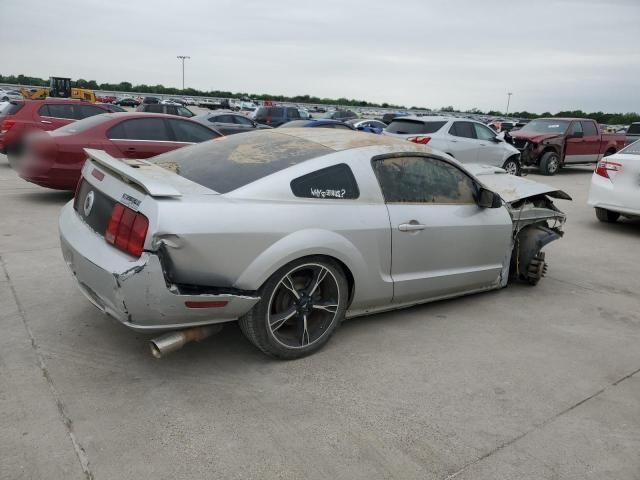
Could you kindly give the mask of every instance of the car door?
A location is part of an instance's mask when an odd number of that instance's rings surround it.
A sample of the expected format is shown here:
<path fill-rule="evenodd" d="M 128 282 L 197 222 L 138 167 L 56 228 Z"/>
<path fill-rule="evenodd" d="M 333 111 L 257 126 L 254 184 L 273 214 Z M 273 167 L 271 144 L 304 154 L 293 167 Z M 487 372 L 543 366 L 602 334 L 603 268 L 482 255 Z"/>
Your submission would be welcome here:
<path fill-rule="evenodd" d="M 565 145 L 565 156 L 564 163 L 581 163 L 589 160 L 585 158 L 586 154 L 588 158 L 588 152 L 585 152 L 584 132 L 580 121 L 573 121 L 569 127 Z"/>
<path fill-rule="evenodd" d="M 587 120 L 587 121 L 580 121 L 583 132 L 583 159 L 587 162 L 597 162 L 600 156 L 601 140 L 601 135 L 596 126 L 595 122 Z"/>
<path fill-rule="evenodd" d="M 39 128 L 46 130 L 54 130 L 75 121 L 77 117 L 74 109 L 74 105 L 61 103 L 57 103 L 55 104 L 46 104 L 41 106 L 38 110 L 38 116 Z"/>
<path fill-rule="evenodd" d="M 472 122 L 464 121 L 454 121 L 452 124 L 446 137 L 433 138 L 437 141 L 444 141 L 444 145 L 437 145 L 435 141 L 432 146 L 452 155 L 458 160 L 463 163 L 473 163 L 478 161 L 479 142 L 476 138 L 475 128 Z"/>
<path fill-rule="evenodd" d="M 239 132 L 239 125 L 234 122 L 234 116 L 229 114 L 224 114 L 220 115 L 215 115 L 208 118 L 209 123 L 216 129 L 225 135 L 231 135 Z"/>
<path fill-rule="evenodd" d="M 496 134 L 489 128 L 479 123 L 473 122 L 474 127 L 477 139 L 478 149 L 478 153 L 477 160 L 479 163 L 501 167 L 504 164 L 503 159 L 505 151 L 503 141 L 496 141 Z"/>
<path fill-rule="evenodd" d="M 211 129 L 192 121 L 177 119 L 165 119 L 168 125 L 172 136 L 175 140 L 177 149 L 187 144 L 199 143 L 220 137 L 220 135 Z"/>
<path fill-rule="evenodd" d="M 117 147 L 120 153 L 123 158 L 130 158 L 145 159 L 174 149 L 184 145 L 176 142 L 174 139 L 173 134 L 169 129 L 164 118 L 137 118 L 133 119 L 126 119 L 110 128 L 107 132 L 107 137 L 111 143 Z"/>
<path fill-rule="evenodd" d="M 465 172 L 446 160 L 413 154 L 403 156 L 393 155 L 373 158 L 372 165 L 386 203 L 391 225 L 392 262 L 391 273 L 394 284 L 394 304 L 438 298 L 497 286 L 511 247 L 512 221 L 505 207 L 491 209 L 479 207 L 476 202 L 477 183 Z"/>
<path fill-rule="evenodd" d="M 233 117 L 238 133 L 243 132 L 253 131 L 256 127 L 253 121 L 246 117 L 242 115 L 233 115 Z"/>

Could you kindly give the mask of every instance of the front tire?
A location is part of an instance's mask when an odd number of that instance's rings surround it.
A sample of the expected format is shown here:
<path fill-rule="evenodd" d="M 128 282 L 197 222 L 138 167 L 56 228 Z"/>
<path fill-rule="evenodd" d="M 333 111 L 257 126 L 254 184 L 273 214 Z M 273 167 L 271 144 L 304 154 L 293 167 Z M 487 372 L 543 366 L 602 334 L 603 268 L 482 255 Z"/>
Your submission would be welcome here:
<path fill-rule="evenodd" d="M 520 176 L 521 172 L 521 167 L 520 163 L 517 158 L 512 157 L 506 160 L 502 167 L 508 174 L 511 174 L 516 176 Z"/>
<path fill-rule="evenodd" d="M 260 290 L 261 299 L 254 308 L 239 320 L 240 327 L 245 336 L 258 348 L 267 355 L 282 359 L 293 359 L 303 357 L 315 352 L 325 344 L 335 332 L 344 318 L 348 302 L 348 284 L 342 269 L 335 261 L 322 257 L 307 257 L 293 262 L 281 268 L 270 277 Z"/>
<path fill-rule="evenodd" d="M 620 213 L 611 211 L 601 208 L 595 207 L 595 211 L 597 219 L 601 222 L 610 223 L 615 223 L 618 219 L 620 217 Z"/>
<path fill-rule="evenodd" d="M 542 157 L 540 161 L 540 170 L 543 175 L 552 176 L 558 172 L 560 168 L 560 158 L 557 153 L 553 152 L 546 152 Z"/>

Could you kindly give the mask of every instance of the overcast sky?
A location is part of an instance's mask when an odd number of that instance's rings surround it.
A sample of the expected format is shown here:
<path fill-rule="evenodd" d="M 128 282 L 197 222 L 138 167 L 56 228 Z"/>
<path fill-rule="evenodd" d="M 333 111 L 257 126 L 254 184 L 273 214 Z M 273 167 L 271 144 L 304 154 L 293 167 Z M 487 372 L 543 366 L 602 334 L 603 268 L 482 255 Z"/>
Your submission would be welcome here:
<path fill-rule="evenodd" d="M 0 73 L 40 76 L 60 75 L 112 83 L 122 81 L 180 87 L 181 69 L 177 54 L 191 55 L 186 64 L 186 85 L 194 88 L 294 95 L 303 94 L 332 97 L 344 97 L 435 108 L 452 105 L 458 108 L 506 109 L 507 92 L 513 92 L 510 111 L 527 110 L 537 112 L 576 109 L 613 112 L 640 111 L 640 0 L 365 0 L 185 0 L 181 2 L 158 0 L 1 0 L 0 48 L 3 52 Z"/>

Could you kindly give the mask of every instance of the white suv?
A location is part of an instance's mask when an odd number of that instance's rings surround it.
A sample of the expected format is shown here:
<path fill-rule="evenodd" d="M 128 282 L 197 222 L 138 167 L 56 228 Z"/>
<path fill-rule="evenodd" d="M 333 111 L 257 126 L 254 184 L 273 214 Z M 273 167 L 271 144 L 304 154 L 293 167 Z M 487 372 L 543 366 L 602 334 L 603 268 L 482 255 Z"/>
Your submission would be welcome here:
<path fill-rule="evenodd" d="M 439 117 L 435 116 L 425 117 L 406 116 L 394 119 L 383 132 L 383 134 L 407 139 L 415 143 L 426 144 L 435 149 L 448 154 L 463 163 L 479 163 L 504 168 L 509 174 L 520 175 L 520 153 L 516 148 L 497 137 L 496 133 L 482 123 L 471 120 L 452 117 Z"/>

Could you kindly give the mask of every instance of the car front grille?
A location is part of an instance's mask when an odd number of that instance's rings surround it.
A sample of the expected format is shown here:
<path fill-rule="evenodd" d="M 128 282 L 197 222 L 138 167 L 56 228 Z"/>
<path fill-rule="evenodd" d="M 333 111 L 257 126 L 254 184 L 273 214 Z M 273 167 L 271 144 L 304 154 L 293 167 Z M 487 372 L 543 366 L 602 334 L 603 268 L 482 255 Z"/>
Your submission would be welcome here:
<path fill-rule="evenodd" d="M 528 142 L 528 140 L 521 138 L 513 138 L 513 144 L 517 149 L 521 150 L 525 149 Z"/>

